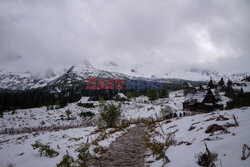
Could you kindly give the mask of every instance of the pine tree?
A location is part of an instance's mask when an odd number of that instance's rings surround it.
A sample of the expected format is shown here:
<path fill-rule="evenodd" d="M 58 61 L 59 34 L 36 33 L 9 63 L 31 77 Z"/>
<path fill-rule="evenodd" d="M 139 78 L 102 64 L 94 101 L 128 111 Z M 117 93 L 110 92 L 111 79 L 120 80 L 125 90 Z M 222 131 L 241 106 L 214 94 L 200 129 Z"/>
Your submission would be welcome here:
<path fill-rule="evenodd" d="M 239 96 L 243 96 L 244 95 L 244 91 L 242 87 L 241 88 L 239 94 Z"/>
<path fill-rule="evenodd" d="M 154 100 L 158 99 L 158 94 L 156 90 L 154 89 L 150 89 L 147 91 L 147 95 L 150 100 Z"/>
<path fill-rule="evenodd" d="M 224 86 L 224 79 L 222 77 L 218 84 L 220 86 Z"/>
<path fill-rule="evenodd" d="M 168 90 L 164 87 L 160 90 L 159 97 L 160 98 L 167 98 L 169 95 Z"/>
<path fill-rule="evenodd" d="M 0 117 L 4 116 L 3 115 L 3 108 L 1 104 L 0 105 Z"/>
<path fill-rule="evenodd" d="M 228 87 L 232 87 L 233 84 L 231 80 L 229 79 L 228 78 L 227 85 Z"/>
<path fill-rule="evenodd" d="M 211 78 L 208 84 L 209 89 L 210 88 L 214 88 L 214 84 L 212 79 Z"/>

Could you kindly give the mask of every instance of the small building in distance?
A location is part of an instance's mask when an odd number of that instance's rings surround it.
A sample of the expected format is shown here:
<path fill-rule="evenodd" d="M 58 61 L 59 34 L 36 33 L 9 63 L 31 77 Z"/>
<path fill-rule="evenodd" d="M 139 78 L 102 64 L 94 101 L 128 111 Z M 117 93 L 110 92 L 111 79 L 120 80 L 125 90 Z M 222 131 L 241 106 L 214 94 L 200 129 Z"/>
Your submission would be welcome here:
<path fill-rule="evenodd" d="M 114 97 L 113 99 L 115 100 L 122 101 L 127 100 L 127 97 L 122 93 L 117 93 Z"/>
<path fill-rule="evenodd" d="M 212 111 L 216 109 L 220 109 L 223 108 L 223 105 L 217 103 L 216 99 L 214 95 L 210 89 L 207 91 L 203 91 L 195 92 L 194 96 L 193 97 L 189 99 L 184 102 L 183 103 L 183 109 L 185 110 L 201 112 L 208 112 Z"/>
<path fill-rule="evenodd" d="M 185 81 L 181 87 L 181 89 L 193 89 L 193 86 L 189 83 Z"/>
<path fill-rule="evenodd" d="M 82 97 L 77 103 L 79 106 L 89 108 L 94 107 L 94 102 L 93 100 L 92 102 L 90 97 Z"/>

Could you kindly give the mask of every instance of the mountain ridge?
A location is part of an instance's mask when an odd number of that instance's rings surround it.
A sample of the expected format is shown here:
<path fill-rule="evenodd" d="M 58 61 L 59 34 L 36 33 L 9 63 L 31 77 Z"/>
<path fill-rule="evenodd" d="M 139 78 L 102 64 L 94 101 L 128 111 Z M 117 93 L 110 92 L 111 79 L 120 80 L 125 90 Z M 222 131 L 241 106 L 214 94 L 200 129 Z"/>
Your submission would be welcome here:
<path fill-rule="evenodd" d="M 65 71 L 60 73 L 54 73 L 52 70 L 48 75 L 44 77 L 40 77 L 29 72 L 17 73 L 0 71 L 0 89 L 19 90 L 23 90 L 40 88 L 57 84 L 66 84 L 70 85 L 75 82 L 84 81 L 86 77 L 111 78 L 120 78 L 127 79 L 125 78 L 146 79 L 150 80 L 155 79 L 162 79 L 166 82 L 170 82 L 174 79 L 176 80 L 180 79 L 196 81 L 207 81 L 211 78 L 214 80 L 218 80 L 221 78 L 235 80 L 240 80 L 249 75 L 249 73 L 238 73 L 229 75 L 221 74 L 218 72 L 205 70 L 201 70 L 197 68 L 191 68 L 187 70 L 183 71 L 179 70 L 173 70 L 169 72 L 164 75 L 151 75 L 151 77 L 146 77 L 142 75 L 135 75 L 116 72 L 108 70 L 96 69 L 90 62 L 86 61 L 83 65 L 79 66 L 72 66 Z M 132 73 L 141 73 L 138 68 L 137 71 L 133 71 Z"/>

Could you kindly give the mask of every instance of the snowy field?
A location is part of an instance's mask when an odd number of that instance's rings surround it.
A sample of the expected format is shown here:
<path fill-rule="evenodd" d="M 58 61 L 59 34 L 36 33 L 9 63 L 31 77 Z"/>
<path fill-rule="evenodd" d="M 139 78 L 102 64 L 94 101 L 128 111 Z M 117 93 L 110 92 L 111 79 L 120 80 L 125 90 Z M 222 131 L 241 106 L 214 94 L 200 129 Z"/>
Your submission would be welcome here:
<path fill-rule="evenodd" d="M 88 142 L 90 143 L 96 140 L 98 141 L 97 145 L 90 144 L 90 152 L 92 155 L 99 156 L 93 151 L 95 147 L 100 146 L 104 148 L 108 148 L 109 144 L 113 142 L 117 137 L 126 132 L 126 129 L 135 126 L 133 124 L 121 131 L 114 131 L 114 129 L 107 129 L 103 132 L 97 131 L 97 123 L 99 107 L 89 108 L 80 107 L 76 103 L 72 103 L 61 109 L 49 110 L 45 107 L 29 109 L 24 109 L 16 110 L 13 112 L 4 113 L 3 118 L 0 118 L 0 129 L 3 134 L 0 134 L 0 166 L 7 166 L 9 163 L 19 167 L 32 167 L 34 163 L 38 167 L 54 167 L 62 158 L 66 153 L 66 149 L 70 155 L 76 158 L 78 154 L 76 151 L 82 144 Z M 168 102 L 168 99 L 161 99 L 153 102 L 149 101 L 147 97 L 142 96 L 122 103 L 122 110 L 121 119 L 126 120 L 134 120 L 143 118 L 160 116 L 160 110 L 165 105 L 160 105 Z M 48 144 L 52 148 L 59 152 L 58 156 L 52 158 L 44 157 L 40 157 L 38 150 L 33 150 L 32 146 L 37 140 L 43 144 Z M 92 118 L 86 118 L 80 117 L 80 112 L 87 112 L 88 110 L 96 115 Z M 29 128 L 35 128 L 36 132 L 24 133 L 18 134 L 18 133 Z M 71 110 L 70 119 L 67 119 L 66 110 Z M 15 134 L 8 134 L 4 133 L 7 128 L 12 130 L 6 132 L 12 132 Z M 52 127 L 50 131 L 42 129 L 44 127 Z M 97 140 L 102 136 L 106 136 L 101 140 Z M 117 104 L 121 102 L 111 101 Z M 90 122 L 90 125 L 83 123 Z M 56 127 L 60 127 L 57 130 Z"/>
<path fill-rule="evenodd" d="M 17 129 L 19 130 L 27 128 L 35 128 L 39 129 L 45 127 L 68 127 L 73 126 L 71 127 L 83 125 L 86 123 L 86 118 L 81 117 L 80 114 L 82 112 L 90 112 L 95 113 L 97 118 L 98 116 L 99 107 L 97 105 L 93 108 L 86 108 L 78 106 L 76 103 L 70 103 L 66 107 L 58 109 L 49 110 L 45 107 L 29 109 L 20 109 L 13 112 L 4 113 L 3 118 L 0 118 L 0 131 L 4 131 L 6 129 Z M 161 108 L 168 102 L 168 99 L 160 99 L 153 102 L 149 101 L 147 97 L 141 96 L 142 97 L 135 98 L 128 101 L 122 102 L 122 119 L 128 119 L 126 120 L 134 119 L 152 117 L 159 116 Z M 69 117 L 71 119 L 67 119 L 66 111 L 68 110 L 72 111 Z M 116 101 L 109 101 L 116 104 L 121 103 Z"/>
<path fill-rule="evenodd" d="M 250 145 L 250 131 L 249 133 L 250 126 L 249 122 L 250 118 L 250 107 L 246 108 L 236 109 L 231 110 L 217 111 L 212 113 L 206 114 L 201 114 L 187 117 L 179 118 L 173 120 L 169 123 L 166 121 L 160 122 L 154 130 L 158 133 L 152 132 L 151 135 L 155 136 L 151 139 L 154 141 L 157 141 L 163 144 L 167 138 L 168 134 L 171 134 L 173 138 L 176 142 L 176 144 L 171 146 L 165 151 L 165 155 L 171 160 L 166 166 L 181 167 L 191 167 L 198 166 L 197 161 L 197 155 L 201 152 L 205 152 L 205 147 L 204 143 L 205 141 L 210 151 L 218 154 L 217 161 L 215 161 L 215 165 L 218 166 L 221 164 L 226 167 L 245 167 L 249 166 L 250 162 L 249 158 L 245 160 L 241 160 L 242 152 L 242 148 L 243 144 Z M 240 126 L 234 126 L 225 128 L 227 132 L 220 130 L 213 133 L 205 133 L 208 126 L 214 124 L 222 125 L 226 125 L 229 123 L 234 124 L 233 114 L 235 116 Z M 155 162 L 150 165 L 157 167 L 163 165 L 163 160 L 156 161 L 153 156 L 147 157 L 147 161 L 155 161 Z M 221 115 L 229 120 L 222 120 L 217 118 Z M 189 127 L 193 126 L 193 128 Z"/>
<path fill-rule="evenodd" d="M 72 156 L 76 159 L 78 154 L 77 149 L 81 148 L 82 144 L 91 143 L 96 140 L 98 141 L 96 145 L 92 144 L 90 146 L 90 154 L 98 156 L 98 154 L 93 151 L 95 147 L 99 147 L 108 148 L 111 143 L 119 136 L 126 132 L 126 130 L 109 133 L 114 129 L 110 128 L 105 130 L 105 133 L 101 132 L 96 132 L 97 127 L 92 127 L 81 128 L 77 128 L 52 132 L 29 133 L 16 135 L 0 135 L 0 167 L 8 166 L 8 164 L 12 164 L 18 167 L 33 167 L 35 163 L 37 167 L 53 167 L 61 161 L 63 156 L 66 154 L 66 150 Z M 38 150 L 33 150 L 31 145 L 38 141 L 44 144 L 48 144 L 52 148 L 59 152 L 58 156 L 52 158 L 40 156 Z M 101 136 L 104 139 L 98 140 Z M 127 128 L 134 127 L 132 125 Z M 106 138 L 102 136 L 107 135 Z"/>

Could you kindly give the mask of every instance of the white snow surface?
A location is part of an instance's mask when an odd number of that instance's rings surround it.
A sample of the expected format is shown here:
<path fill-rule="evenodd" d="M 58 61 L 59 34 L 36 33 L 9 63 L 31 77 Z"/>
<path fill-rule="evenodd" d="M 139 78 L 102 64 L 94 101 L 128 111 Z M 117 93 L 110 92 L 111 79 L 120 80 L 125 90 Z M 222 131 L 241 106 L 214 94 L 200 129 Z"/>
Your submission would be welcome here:
<path fill-rule="evenodd" d="M 169 133 L 178 130 L 175 134 L 174 138 L 177 142 L 186 141 L 191 142 L 191 145 L 182 144 L 177 146 L 171 146 L 167 149 L 166 154 L 171 161 L 165 166 L 182 167 L 197 166 L 197 159 L 194 155 L 205 151 L 204 138 L 209 138 L 212 140 L 206 142 L 211 152 L 218 153 L 218 160 L 215 162 L 218 167 L 221 160 L 222 166 L 231 167 L 247 167 L 250 163 L 250 158 L 244 161 L 241 160 L 242 150 L 243 143 L 250 146 L 250 134 L 249 132 L 250 126 L 249 122 L 250 118 L 250 107 L 238 109 L 218 111 L 212 113 L 189 116 L 176 119 L 172 119 L 171 123 L 162 120 L 154 129 L 164 136 Z M 97 138 L 103 132 L 95 132 L 98 127 L 94 124 L 87 127 L 73 128 L 55 131 L 43 131 L 10 135 L 8 134 L 0 134 L 0 167 L 10 163 L 22 167 L 33 167 L 35 163 L 37 167 L 51 167 L 56 165 L 66 153 L 67 149 L 70 155 L 76 158 L 77 154 L 75 150 L 88 140 L 91 142 Z M 6 128 L 18 129 L 48 127 L 76 126 L 82 124 L 87 119 L 81 118 L 79 113 L 89 111 L 96 114 L 92 122 L 98 119 L 100 109 L 98 105 L 93 108 L 86 108 L 78 106 L 77 103 L 70 103 L 65 108 L 49 110 L 45 107 L 16 110 L 15 112 L 4 113 L 3 118 L 0 118 L 0 131 L 4 131 Z M 110 101 L 116 104 L 121 103 L 122 107 L 121 119 L 132 120 L 143 118 L 156 118 L 162 116 L 161 110 L 170 106 L 173 112 L 183 112 L 182 103 L 190 97 L 184 97 L 183 90 L 178 91 L 170 92 L 169 97 L 152 101 L 144 96 L 133 98 L 128 101 L 120 102 L 114 100 Z M 227 122 L 233 123 L 232 115 L 235 115 L 239 123 L 239 127 L 231 127 L 227 129 L 231 133 L 225 134 L 221 134 L 217 132 L 212 136 L 204 132 L 209 125 L 216 123 L 216 124 L 223 125 Z M 31 146 L 35 141 L 39 141 L 44 144 L 51 144 L 49 145 L 61 154 L 54 158 L 40 157 L 38 150 L 33 150 Z M 100 146 L 106 147 L 118 137 L 127 131 L 118 131 L 109 135 L 105 139 L 98 142 Z M 225 105 L 230 99 L 224 96 L 224 92 L 220 92 L 220 103 Z M 151 159 L 155 161 L 151 166 L 162 166 L 162 160 L 156 161 L 152 155 L 145 160 Z M 226 121 L 214 121 L 218 115 L 222 115 L 230 119 Z M 153 139 L 160 142 L 164 142 L 166 138 L 156 135 Z M 71 111 L 70 117 L 75 119 L 66 120 L 66 109 Z M 195 130 L 187 131 L 194 122 Z M 94 154 L 93 150 L 95 146 L 90 146 L 90 152 Z M 107 133 L 114 129 L 105 129 Z M 132 125 L 128 128 L 135 126 L 136 125 Z"/>
<path fill-rule="evenodd" d="M 205 152 L 205 147 L 204 143 L 205 141 L 210 151 L 218 154 L 217 161 L 215 161 L 215 166 L 220 166 L 220 160 L 223 166 L 230 167 L 245 167 L 249 166 L 250 162 L 250 158 L 245 160 L 241 160 L 242 152 L 242 147 L 244 143 L 250 146 L 250 135 L 249 130 L 250 126 L 249 122 L 250 118 L 250 107 L 246 108 L 236 109 L 230 110 L 218 111 L 212 112 L 214 113 L 203 114 L 175 119 L 170 123 L 165 122 L 167 121 L 162 121 L 158 127 L 155 130 L 164 136 L 168 134 L 177 130 L 173 138 L 178 142 L 186 141 L 193 143 L 190 145 L 182 144 L 174 146 L 170 146 L 165 153 L 171 161 L 165 166 L 172 167 L 193 167 L 198 166 L 197 161 L 196 155 L 201 152 Z M 214 124 L 223 125 L 228 122 L 230 123 L 234 123 L 233 115 L 235 115 L 238 122 L 240 126 L 227 128 L 230 133 L 225 134 L 220 131 L 215 132 L 211 137 L 210 133 L 205 133 L 206 128 L 210 125 Z M 164 143 L 166 138 L 158 135 L 154 137 L 154 140 Z M 155 167 L 161 166 L 163 163 L 162 159 L 151 164 L 150 166 Z M 218 121 L 214 120 L 220 115 L 221 115 L 230 119 L 226 121 Z M 188 131 L 192 123 L 195 129 Z M 152 156 L 147 159 L 150 160 L 154 159 Z M 209 138 L 209 141 L 205 140 L 205 138 Z"/>

